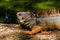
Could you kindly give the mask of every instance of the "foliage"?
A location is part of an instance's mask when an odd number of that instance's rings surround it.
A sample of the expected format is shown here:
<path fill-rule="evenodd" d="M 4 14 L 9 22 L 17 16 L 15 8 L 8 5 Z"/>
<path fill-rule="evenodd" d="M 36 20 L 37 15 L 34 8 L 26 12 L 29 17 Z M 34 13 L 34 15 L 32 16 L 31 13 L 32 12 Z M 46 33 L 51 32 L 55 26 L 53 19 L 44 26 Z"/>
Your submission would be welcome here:
<path fill-rule="evenodd" d="M 11 16 L 10 17 L 9 21 L 10 19 L 12 22 L 12 18 L 14 20 L 12 17 L 11 19 L 12 16 L 11 15 L 16 16 L 16 14 L 17 12 L 21 11 L 25 11 L 30 10 L 31 11 L 44 9 L 43 10 L 47 9 L 58 8 L 60 7 L 59 3 L 60 5 L 60 1 L 58 0 L 0 0 L 0 14 L 2 18 L 3 16 L 4 17 L 6 12 L 7 13 Z M 16 18 L 15 16 L 15 21 L 16 19 Z M 0 19 L 3 20 L 1 18 Z"/>

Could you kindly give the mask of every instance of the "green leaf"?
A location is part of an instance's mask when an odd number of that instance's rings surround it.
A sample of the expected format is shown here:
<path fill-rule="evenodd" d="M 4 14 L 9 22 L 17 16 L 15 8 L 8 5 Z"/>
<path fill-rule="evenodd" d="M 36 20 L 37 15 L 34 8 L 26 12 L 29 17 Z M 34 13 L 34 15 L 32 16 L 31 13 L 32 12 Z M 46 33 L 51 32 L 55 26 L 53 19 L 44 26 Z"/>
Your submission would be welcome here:
<path fill-rule="evenodd" d="M 34 8 L 39 9 L 50 9 L 54 8 L 54 1 L 43 1 L 45 2 L 37 3 L 34 5 L 33 6 Z"/>

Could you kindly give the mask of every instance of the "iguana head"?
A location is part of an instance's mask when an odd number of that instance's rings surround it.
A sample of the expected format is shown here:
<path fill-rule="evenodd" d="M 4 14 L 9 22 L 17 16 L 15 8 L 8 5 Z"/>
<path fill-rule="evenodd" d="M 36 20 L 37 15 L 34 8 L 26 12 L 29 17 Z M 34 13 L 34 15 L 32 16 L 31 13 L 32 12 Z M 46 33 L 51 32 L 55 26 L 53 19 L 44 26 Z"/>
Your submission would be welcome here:
<path fill-rule="evenodd" d="M 17 15 L 17 17 L 20 23 L 24 24 L 24 22 L 30 19 L 31 19 L 30 12 L 18 12 Z"/>
<path fill-rule="evenodd" d="M 31 17 L 30 12 L 18 12 L 17 14 L 18 22 L 22 27 L 24 29 L 29 29 L 30 31 L 30 23 Z"/>

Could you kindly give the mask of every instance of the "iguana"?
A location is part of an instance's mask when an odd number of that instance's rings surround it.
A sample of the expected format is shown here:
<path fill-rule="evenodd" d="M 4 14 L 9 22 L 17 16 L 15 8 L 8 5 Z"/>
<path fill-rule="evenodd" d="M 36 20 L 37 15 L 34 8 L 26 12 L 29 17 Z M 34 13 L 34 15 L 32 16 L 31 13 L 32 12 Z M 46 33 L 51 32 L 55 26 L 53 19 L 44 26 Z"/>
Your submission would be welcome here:
<path fill-rule="evenodd" d="M 46 15 L 43 15 L 47 17 L 40 17 L 40 18 L 38 18 L 34 16 L 31 16 L 31 13 L 30 12 L 19 12 L 17 14 L 18 21 L 22 28 L 22 29 L 25 29 L 25 30 L 22 30 L 22 32 L 27 34 L 34 34 L 39 32 L 42 32 L 42 31 L 49 31 L 50 30 L 51 31 L 51 30 L 60 30 L 60 14 L 54 16 L 52 15 L 52 16 L 51 15 L 46 16 L 47 14 Z M 55 10 L 53 10 L 52 12 L 55 12 Z M 36 23 L 37 22 L 37 23 Z M 27 30 L 26 30 L 27 29 Z"/>

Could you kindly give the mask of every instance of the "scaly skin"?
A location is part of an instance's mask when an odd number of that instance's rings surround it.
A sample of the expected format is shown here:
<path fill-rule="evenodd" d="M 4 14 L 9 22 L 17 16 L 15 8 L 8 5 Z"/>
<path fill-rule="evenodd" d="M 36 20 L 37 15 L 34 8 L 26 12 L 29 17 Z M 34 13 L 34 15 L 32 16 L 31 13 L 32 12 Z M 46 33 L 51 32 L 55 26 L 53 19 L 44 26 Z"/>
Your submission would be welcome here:
<path fill-rule="evenodd" d="M 27 31 L 27 30 L 22 30 L 23 33 L 25 33 L 25 34 L 35 34 L 35 33 L 38 33 L 39 31 L 47 31 L 47 30 L 52 30 L 53 31 L 53 30 L 60 30 L 60 14 L 59 15 L 56 15 L 54 16 L 52 13 L 55 13 L 56 14 L 55 10 L 54 11 L 51 11 L 51 13 L 52 15 L 49 15 L 47 14 L 47 12 L 45 12 L 46 13 L 43 18 L 37 18 L 38 19 L 38 21 L 40 20 L 41 23 L 40 23 L 40 26 L 39 25 L 38 26 L 34 25 L 34 26 L 31 31 Z M 22 16 L 22 14 L 23 12 L 19 12 L 19 13 L 17 13 L 18 22 L 24 25 L 25 25 L 24 21 L 21 21 L 25 19 L 24 16 Z M 32 20 L 33 20 L 32 23 L 33 23 L 33 21 L 35 22 L 37 22 L 34 20 L 34 18 Z M 28 13 L 28 12 L 25 12 L 25 13 Z M 28 24 L 29 26 L 32 26 Z M 20 16 L 19 14 L 21 14 Z M 47 17 L 46 15 L 48 15 Z M 28 17 L 28 16 L 25 16 Z M 26 21 L 29 22 L 29 21 Z M 29 16 L 30 16 L 30 15 Z M 23 18 L 24 18 L 24 19 Z M 27 19 L 28 19 L 28 18 Z M 33 24 L 32 25 L 33 25 Z"/>

